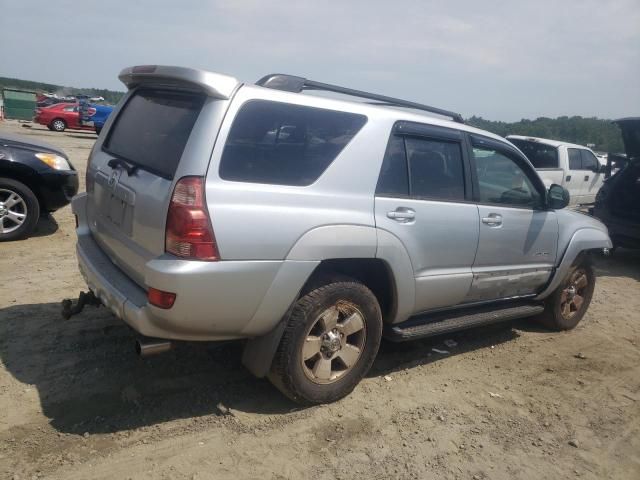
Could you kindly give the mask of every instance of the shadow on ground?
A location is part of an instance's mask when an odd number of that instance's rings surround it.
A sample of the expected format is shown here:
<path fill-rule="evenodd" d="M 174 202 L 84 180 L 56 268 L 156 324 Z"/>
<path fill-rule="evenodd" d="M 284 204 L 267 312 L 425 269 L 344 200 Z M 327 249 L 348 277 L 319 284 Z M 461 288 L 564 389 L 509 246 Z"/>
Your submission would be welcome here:
<path fill-rule="evenodd" d="M 631 278 L 640 282 L 640 250 L 636 250 L 621 248 L 617 248 L 615 252 L 608 256 L 597 255 L 593 257 L 597 276 L 626 277 Z"/>
<path fill-rule="evenodd" d="M 181 344 L 174 350 L 160 356 L 144 359 L 137 358 L 134 352 L 135 333 L 103 308 L 87 307 L 83 313 L 68 321 L 61 320 L 59 303 L 10 306 L 0 311 L 0 359 L 7 370 L 28 389 L 30 385 L 38 390 L 43 411 L 57 430 L 70 433 L 108 433 L 161 423 L 176 419 L 221 414 L 219 404 L 243 412 L 262 414 L 284 414 L 301 408 L 282 396 L 267 380 L 253 378 L 240 363 L 242 342 L 231 342 L 217 345 Z M 541 331 L 532 320 L 522 320 L 517 322 L 469 330 L 442 337 L 399 344 L 384 343 L 368 377 L 373 378 L 397 371 L 446 359 L 459 354 L 514 340 L 518 335 L 517 330 Z M 619 250 L 611 257 L 595 258 L 598 275 L 625 276 L 640 281 L 640 253 L 629 250 Z M 457 346 L 445 347 L 443 340 L 455 340 Z M 446 354 L 434 352 L 434 348 L 449 350 Z"/>
<path fill-rule="evenodd" d="M 180 344 L 172 352 L 142 360 L 134 354 L 135 333 L 103 308 L 87 307 L 83 313 L 68 321 L 59 319 L 59 304 L 15 305 L 0 311 L 0 357 L 6 369 L 19 381 L 38 390 L 43 412 L 56 430 L 67 433 L 108 433 L 156 424 L 176 419 L 221 414 L 219 404 L 239 411 L 263 414 L 279 414 L 301 409 L 282 395 L 266 380 L 253 378 L 241 364 L 242 342 L 230 342 L 217 345 Z M 391 372 L 437 361 L 468 351 L 512 340 L 518 335 L 507 325 L 477 329 L 445 337 L 454 338 L 459 344 L 446 355 L 434 354 L 431 347 L 443 348 L 442 338 L 399 344 L 384 343 L 369 377 L 381 376 Z"/>
<path fill-rule="evenodd" d="M 58 230 L 59 226 L 56 220 L 52 215 L 48 214 L 48 215 L 40 217 L 36 227 L 36 228 L 30 236 L 33 237 L 41 237 L 51 235 L 55 233 Z"/>
<path fill-rule="evenodd" d="M 73 134 L 69 133 L 65 135 L 68 137 L 81 139 L 95 141 L 97 137 L 95 132 L 91 131 L 91 132 L 84 133 L 80 132 L 74 132 Z"/>

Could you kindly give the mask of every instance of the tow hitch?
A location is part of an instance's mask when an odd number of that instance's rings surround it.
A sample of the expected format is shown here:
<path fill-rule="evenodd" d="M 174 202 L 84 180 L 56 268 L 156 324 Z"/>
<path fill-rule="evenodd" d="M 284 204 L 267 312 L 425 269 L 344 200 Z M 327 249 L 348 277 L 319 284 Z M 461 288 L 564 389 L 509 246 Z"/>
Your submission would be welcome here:
<path fill-rule="evenodd" d="M 70 319 L 74 315 L 78 314 L 84 309 L 85 305 L 92 305 L 97 307 L 101 305 L 101 301 L 96 297 L 92 291 L 87 292 L 80 292 L 76 303 L 74 306 L 72 299 L 66 299 L 61 302 L 62 309 L 61 312 L 62 317 L 66 320 Z"/>

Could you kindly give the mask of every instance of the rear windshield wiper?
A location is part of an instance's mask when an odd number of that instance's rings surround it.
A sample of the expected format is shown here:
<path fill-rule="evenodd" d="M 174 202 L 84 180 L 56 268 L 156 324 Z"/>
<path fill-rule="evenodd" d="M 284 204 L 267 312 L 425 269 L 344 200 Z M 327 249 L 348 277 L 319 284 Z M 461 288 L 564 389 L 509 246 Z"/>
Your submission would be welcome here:
<path fill-rule="evenodd" d="M 138 168 L 137 166 L 129 164 L 123 160 L 115 158 L 109 160 L 107 165 L 113 169 L 119 166 L 123 168 L 127 173 L 128 177 L 135 173 Z"/>

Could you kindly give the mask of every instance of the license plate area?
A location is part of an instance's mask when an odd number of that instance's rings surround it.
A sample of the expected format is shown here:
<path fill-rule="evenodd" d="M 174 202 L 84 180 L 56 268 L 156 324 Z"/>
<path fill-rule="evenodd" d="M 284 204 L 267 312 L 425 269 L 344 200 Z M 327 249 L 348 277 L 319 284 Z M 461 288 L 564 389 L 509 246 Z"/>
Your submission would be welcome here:
<path fill-rule="evenodd" d="M 108 176 L 101 172 L 97 172 L 95 179 L 95 195 L 98 206 L 98 213 L 102 219 L 117 227 L 128 236 L 132 235 L 133 218 L 135 203 L 135 193 L 129 188 L 119 183 L 120 172 L 116 170 L 116 173 Z"/>

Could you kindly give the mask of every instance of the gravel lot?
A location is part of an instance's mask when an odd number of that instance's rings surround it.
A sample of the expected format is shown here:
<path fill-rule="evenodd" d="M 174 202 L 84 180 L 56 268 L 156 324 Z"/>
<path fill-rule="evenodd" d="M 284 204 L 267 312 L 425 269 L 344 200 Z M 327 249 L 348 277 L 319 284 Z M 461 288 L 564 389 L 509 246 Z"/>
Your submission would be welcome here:
<path fill-rule="evenodd" d="M 597 258 L 598 281 L 591 309 L 574 332 L 548 333 L 529 320 L 397 346 L 384 344 L 371 373 L 347 399 L 331 405 L 302 409 L 282 397 L 266 380 L 255 380 L 240 365 L 241 345 L 233 342 L 217 346 L 184 345 L 165 355 L 141 361 L 133 354 L 134 333 L 105 310 L 91 307 L 69 321 L 59 319 L 59 302 L 86 288 L 77 270 L 74 251 L 74 222 L 69 206 L 41 223 L 35 236 L 23 241 L 0 244 L 0 270 L 3 279 L 0 291 L 0 478 L 120 478 L 187 479 L 288 478 L 295 479 L 404 478 L 499 479 L 527 478 L 640 479 L 640 253 L 621 249 L 611 258 Z M 39 125 L 24 129 L 16 122 L 0 122 L 0 131 L 16 132 L 51 142 L 65 150 L 80 173 L 82 190 L 86 161 L 96 135 L 82 132 L 54 133 Z M 457 346 L 445 347 L 444 340 L 455 340 Z M 447 350 L 448 354 L 433 353 L 432 348 Z"/>

